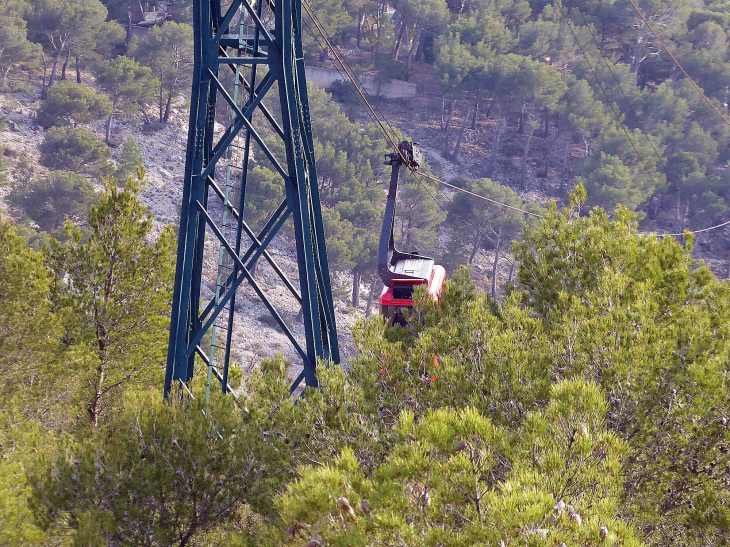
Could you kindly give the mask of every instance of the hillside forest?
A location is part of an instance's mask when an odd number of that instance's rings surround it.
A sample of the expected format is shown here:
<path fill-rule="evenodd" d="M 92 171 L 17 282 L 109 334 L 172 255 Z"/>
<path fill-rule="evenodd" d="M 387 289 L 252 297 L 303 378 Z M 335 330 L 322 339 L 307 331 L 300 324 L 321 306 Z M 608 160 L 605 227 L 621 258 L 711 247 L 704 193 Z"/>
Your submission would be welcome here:
<path fill-rule="evenodd" d="M 261 319 L 245 327 L 243 337 L 258 340 L 251 363 L 238 354 L 230 377 L 238 397 L 206 394 L 204 382 L 192 382 L 191 395 L 162 399 L 193 57 L 192 0 L 4 0 L 0 5 L 0 414 L 0 545 L 198 545 L 407 546 L 727 545 L 730 534 L 730 284 L 730 248 L 724 223 L 730 218 L 730 55 L 730 3 L 723 0 L 362 0 L 309 2 L 352 71 L 378 88 L 368 97 L 394 138 L 420 141 L 429 174 L 454 188 L 405 173 L 400 189 L 395 232 L 400 245 L 437 257 L 450 274 L 438 304 L 419 291 L 411 324 L 389 328 L 377 314 L 376 254 L 388 174 L 382 158 L 391 145 L 346 81 L 309 89 L 312 130 L 341 337 L 350 349 L 343 367 L 319 366 L 319 386 L 294 399 L 288 394 L 293 362 L 261 345 L 273 328 Z M 254 158 L 247 185 L 247 213 L 258 226 L 284 190 L 279 176 Z M 315 33 L 304 35 L 307 66 L 336 70 L 334 54 Z M 392 81 L 413 84 L 412 98 L 390 99 L 379 92 Z M 293 243 L 285 239 L 275 251 L 285 254 Z"/>

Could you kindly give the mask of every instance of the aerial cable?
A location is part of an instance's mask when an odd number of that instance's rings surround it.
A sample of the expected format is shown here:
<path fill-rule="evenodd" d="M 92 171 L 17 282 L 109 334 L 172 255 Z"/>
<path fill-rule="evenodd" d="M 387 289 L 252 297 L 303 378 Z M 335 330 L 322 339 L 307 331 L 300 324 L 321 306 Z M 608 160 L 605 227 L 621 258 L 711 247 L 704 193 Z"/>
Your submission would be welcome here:
<path fill-rule="evenodd" d="M 306 2 L 302 0 L 302 5 L 305 10 L 320 33 L 340 65 L 342 66 L 351 82 L 354 84 L 354 78 L 345 66 L 340 57 L 337 50 L 334 48 L 327 35 L 322 28 L 319 22 Z M 365 97 L 360 89 L 355 84 L 355 88 L 367 107 L 375 118 L 382 131 L 394 148 L 401 156 L 405 163 L 407 163 L 399 150 L 397 145 L 385 128 L 370 104 Z"/>
<path fill-rule="evenodd" d="M 324 26 L 303 0 L 302 4 L 337 60 L 346 72 L 347 76 L 346 82 L 356 91 L 361 100 L 360 103 L 366 106 L 366 111 L 371 119 L 375 118 L 376 122 L 384 136 L 393 144 L 395 150 L 409 170 L 415 175 L 416 180 L 443 213 L 448 215 L 447 211 L 439 201 L 430 191 L 427 186 L 423 183 L 422 176 L 438 181 L 439 179 L 411 168 L 398 147 L 373 108 L 367 99 L 369 95 L 360 81 L 349 66 L 347 60 L 343 61 L 344 55 L 334 46 L 328 37 Z M 481 240 L 483 231 L 472 220 L 468 222 L 476 232 L 477 237 Z M 378 106 L 374 105 L 386 124 L 395 134 L 396 130 L 389 122 Z M 512 207 L 469 192 L 470 194 L 507 207 Z M 322 45 L 305 20 L 308 29 L 320 46 Z M 448 201 L 453 203 L 452 199 L 437 186 L 437 188 Z M 458 190 L 459 188 L 442 181 L 442 183 Z M 486 259 L 483 249 L 479 245 L 479 251 Z M 464 228 L 467 221 L 458 220 Z M 337 66 L 333 63 L 339 74 L 343 75 Z"/>
<path fill-rule="evenodd" d="M 701 87 L 689 75 L 677 59 L 666 46 L 660 37 L 650 25 L 644 15 L 635 3 L 634 0 L 629 0 L 630 3 L 648 29 L 663 49 L 688 80 L 692 83 L 695 88 L 704 100 L 725 123 L 730 126 L 730 122 L 720 111 L 705 94 Z"/>
<path fill-rule="evenodd" d="M 367 104 L 368 108 L 373 109 L 367 99 L 372 99 L 357 75 L 352 68 L 349 63 L 346 56 L 342 52 L 336 44 L 331 43 L 330 39 L 330 45 L 331 49 L 336 50 L 339 55 L 339 61 L 343 64 L 343 68 L 347 69 L 348 74 L 350 81 L 349 83 L 356 88 L 358 92 L 362 91 L 362 94 Z M 399 133 L 388 120 L 382 111 L 376 103 L 374 103 L 374 108 L 391 131 L 395 134 Z M 308 11 L 313 20 L 316 18 L 324 34 L 328 34 L 325 26 L 319 19 L 316 13 L 310 7 Z"/>
<path fill-rule="evenodd" d="M 584 23 L 584 28 L 586 28 L 591 36 L 592 40 L 596 46 L 598 52 L 622 95 L 630 109 L 636 117 L 636 121 L 639 127 L 646 137 L 646 139 L 659 161 L 666 167 L 665 160 L 657 150 L 649 134 L 644 128 L 639 117 L 636 109 L 633 104 L 624 91 L 621 84 L 611 66 L 611 64 L 603 52 L 594 32 L 588 23 L 586 17 L 578 7 L 578 11 Z"/>
<path fill-rule="evenodd" d="M 568 19 L 563 11 L 563 6 L 561 2 L 556 2 L 560 14 L 567 26 L 577 46 L 581 52 L 598 86 L 611 109 L 617 122 L 626 136 L 638 159 L 644 168 L 644 172 L 649 176 L 654 184 L 658 185 L 643 159 L 623 122 L 620 117 L 615 104 L 611 101 L 585 51 L 579 41 Z"/>
<path fill-rule="evenodd" d="M 376 105 L 379 115 L 367 99 L 367 92 L 347 62 L 343 60 L 338 47 L 334 46 L 322 24 L 306 1 L 302 0 L 302 5 L 337 61 L 344 71 L 345 75 L 333 64 L 341 76 L 347 76 L 346 82 L 356 91 L 356 96 L 365 108 L 368 115 L 379 128 L 381 132 L 401 157 L 405 161 L 389 131 L 385 128 L 386 124 L 392 131 L 396 131 Z M 564 12 L 562 3 L 558 1 L 557 5 L 561 16 L 565 22 L 575 42 L 587 63 L 604 97 L 611 108 L 617 121 L 625 134 L 637 157 L 652 180 L 656 184 L 627 129 L 621 120 L 616 108 L 601 83 L 596 72 Z M 509 205 L 466 190 L 421 171 L 410 169 L 418 178 L 425 177 L 438 185 L 442 185 L 482 200 L 538 218 L 544 218 L 539 214 Z M 694 85 L 708 103 L 723 120 L 730 125 L 729 121 L 721 114 L 687 73 L 650 26 L 632 0 L 629 0 L 637 11 L 648 28 L 684 74 Z M 659 237 L 677 237 L 689 233 L 701 233 L 710 231 L 729 225 L 729 221 L 703 229 L 674 234 L 655 234 Z M 623 91 L 615 75 L 609 67 L 609 71 L 616 81 L 619 89 L 629 105 L 633 110 L 633 106 Z M 443 212 L 447 212 L 436 198 L 422 185 L 429 195 Z M 321 47 L 322 45 L 316 35 L 305 21 L 308 30 Z M 650 139 L 651 146 L 658 158 L 662 159 Z M 441 190 L 442 194 L 453 204 L 453 200 Z M 596 44 L 604 60 L 608 64 L 607 59 L 603 55 L 598 44 Z M 598 42 L 593 32 L 589 29 L 594 42 Z M 473 225 L 479 234 L 481 230 Z"/>
<path fill-rule="evenodd" d="M 529 215 L 539 218 L 543 217 L 536 213 L 506 204 L 480 195 L 459 187 L 437 178 L 429 174 L 418 171 L 416 173 L 430 179 L 436 183 L 446 186 L 455 190 L 494 204 Z"/>
<path fill-rule="evenodd" d="M 342 78 L 343 83 L 348 84 L 349 89 L 353 92 L 353 96 L 360 105 L 364 107 L 365 111 L 372 123 L 378 125 L 377 120 L 372 112 L 367 107 L 364 99 L 355 86 L 351 82 L 348 74 L 343 72 L 344 67 L 340 67 L 337 63 L 331 62 L 334 68 Z M 324 50 L 331 49 L 327 45 L 322 43 L 318 34 L 313 31 L 306 19 L 302 19 L 307 30 L 323 51 Z"/>
<path fill-rule="evenodd" d="M 378 121 L 374 116 L 372 112 L 366 108 L 366 104 L 364 100 L 355 87 L 349 81 L 349 76 L 345 73 L 342 70 L 336 63 L 332 63 L 332 65 L 338 73 L 343 78 L 343 82 L 347 83 L 349 88 L 353 93 L 353 95 L 359 104 L 364 107 L 366 113 L 373 124 L 378 125 Z M 311 28 L 307 21 L 303 20 L 304 24 L 309 32 L 318 44 L 323 50 L 328 49 L 320 40 L 316 33 Z"/>
<path fill-rule="evenodd" d="M 720 224 L 706 228 L 697 230 L 686 230 L 682 233 L 664 234 L 657 234 L 658 237 L 668 237 L 670 236 L 675 237 L 682 236 L 686 233 L 696 234 L 710 231 L 726 226 L 730 224 L 730 220 Z"/>

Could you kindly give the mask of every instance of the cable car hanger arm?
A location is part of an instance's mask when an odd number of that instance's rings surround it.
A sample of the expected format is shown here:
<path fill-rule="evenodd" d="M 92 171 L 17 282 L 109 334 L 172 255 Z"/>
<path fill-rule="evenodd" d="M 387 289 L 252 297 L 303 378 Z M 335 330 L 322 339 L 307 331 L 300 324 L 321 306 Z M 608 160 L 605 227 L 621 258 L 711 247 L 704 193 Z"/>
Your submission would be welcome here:
<path fill-rule="evenodd" d="M 433 265 L 433 260 L 416 252 L 404 252 L 396 248 L 394 242 L 394 228 L 395 210 L 400 170 L 401 165 L 416 170 L 422 164 L 422 155 L 416 143 L 404 141 L 398 145 L 398 151 L 386 154 L 386 165 L 391 165 L 391 176 L 386 205 L 378 248 L 378 273 L 385 287 L 391 287 L 393 280 L 428 283 Z M 412 264 L 426 266 L 429 272 L 421 272 L 421 268 L 412 271 L 405 265 L 412 260 Z"/>

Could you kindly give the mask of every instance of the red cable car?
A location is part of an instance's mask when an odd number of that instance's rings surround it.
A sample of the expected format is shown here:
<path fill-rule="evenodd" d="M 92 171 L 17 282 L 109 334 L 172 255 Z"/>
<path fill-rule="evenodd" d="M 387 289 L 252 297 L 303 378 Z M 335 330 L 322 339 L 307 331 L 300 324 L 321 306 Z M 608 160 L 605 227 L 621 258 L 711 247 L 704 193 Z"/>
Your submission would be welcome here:
<path fill-rule="evenodd" d="M 422 162 L 422 154 L 415 143 L 404 141 L 398 145 L 399 152 L 394 152 L 386 155 L 386 165 L 391 165 L 392 172 L 378 251 L 378 273 L 384 285 L 380 298 L 380 312 L 382 316 L 387 317 L 390 327 L 398 323 L 404 327 L 407 323 L 405 311 L 413 308 L 413 292 L 416 285 L 426 284 L 428 292 L 435 301 L 439 301 L 446 275 L 444 268 L 436 264 L 433 258 L 423 256 L 416 252 L 406 253 L 395 248 L 393 235 L 397 189 L 400 168 L 403 164 L 408 168 L 415 170 L 419 168 Z"/>

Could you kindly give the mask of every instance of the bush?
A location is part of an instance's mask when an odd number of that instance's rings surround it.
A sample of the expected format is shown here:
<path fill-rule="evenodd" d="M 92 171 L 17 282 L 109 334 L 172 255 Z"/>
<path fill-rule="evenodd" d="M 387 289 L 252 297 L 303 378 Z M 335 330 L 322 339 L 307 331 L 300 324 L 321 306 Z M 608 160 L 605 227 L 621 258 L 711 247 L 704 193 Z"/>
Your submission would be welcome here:
<path fill-rule="evenodd" d="M 130 136 L 125 142 L 116 160 L 116 169 L 114 174 L 115 178 L 123 184 L 128 178 L 136 175 L 137 169 L 144 166 L 144 159 L 141 148 L 135 139 Z"/>
<path fill-rule="evenodd" d="M 166 402 L 156 389 L 154 392 L 133 392 L 127 395 L 123 408 L 115 417 L 112 429 L 60 446 L 56 452 L 39 460 L 30 475 L 35 505 L 44 508 L 36 513 L 42 527 L 61 533 L 61 529 L 52 527 L 57 523 L 73 521 L 76 545 L 185 545 L 190 538 L 197 538 L 235 516 L 245 501 L 255 506 L 272 495 L 268 477 L 276 471 L 277 450 L 260 432 L 266 424 L 245 420 L 234 407 L 232 398 L 213 392 L 210 408 L 203 393 L 198 391 L 195 401 L 173 398 Z M 270 473 L 259 465 L 265 461 L 275 470 Z"/>
<path fill-rule="evenodd" d="M 70 124 L 75 127 L 78 123 L 88 123 L 107 118 L 111 111 L 112 104 L 105 95 L 98 93 L 82 84 L 67 82 L 62 82 L 48 90 L 48 97 L 41 105 L 37 114 L 39 124 L 45 128 L 53 126 Z"/>
<path fill-rule="evenodd" d="M 91 182 L 82 176 L 74 173 L 59 171 L 53 171 L 47 177 L 31 181 L 23 185 L 17 186 L 9 193 L 9 201 L 41 229 L 49 232 L 60 228 L 67 216 L 73 219 L 85 216 L 90 206 L 97 199 Z"/>
<path fill-rule="evenodd" d="M 280 509 L 287 535 L 318 541 L 325 545 L 368 545 L 377 544 L 462 546 L 467 545 L 548 545 L 530 540 L 550 536 L 550 545 L 570 544 L 599 545 L 609 539 L 609 544 L 640 545 L 630 527 L 615 517 L 621 491 L 621 458 L 627 446 L 604 426 L 605 399 L 597 386 L 578 380 L 555 384 L 548 409 L 528 415 L 523 435 L 511 436 L 473 408 L 431 410 L 417 422 L 412 412 L 402 411 L 395 427 L 396 441 L 391 454 L 370 477 L 365 475 L 352 449 L 345 449 L 328 464 L 305 467 L 299 480 L 291 484 L 281 500 Z M 284 544 L 284 536 L 276 544 Z"/>
<path fill-rule="evenodd" d="M 108 169 L 111 150 L 95 136 L 89 129 L 82 128 L 55 127 L 48 131 L 40 147 L 41 155 L 41 164 L 51 169 L 69 171 L 93 175 L 103 175 Z"/>

